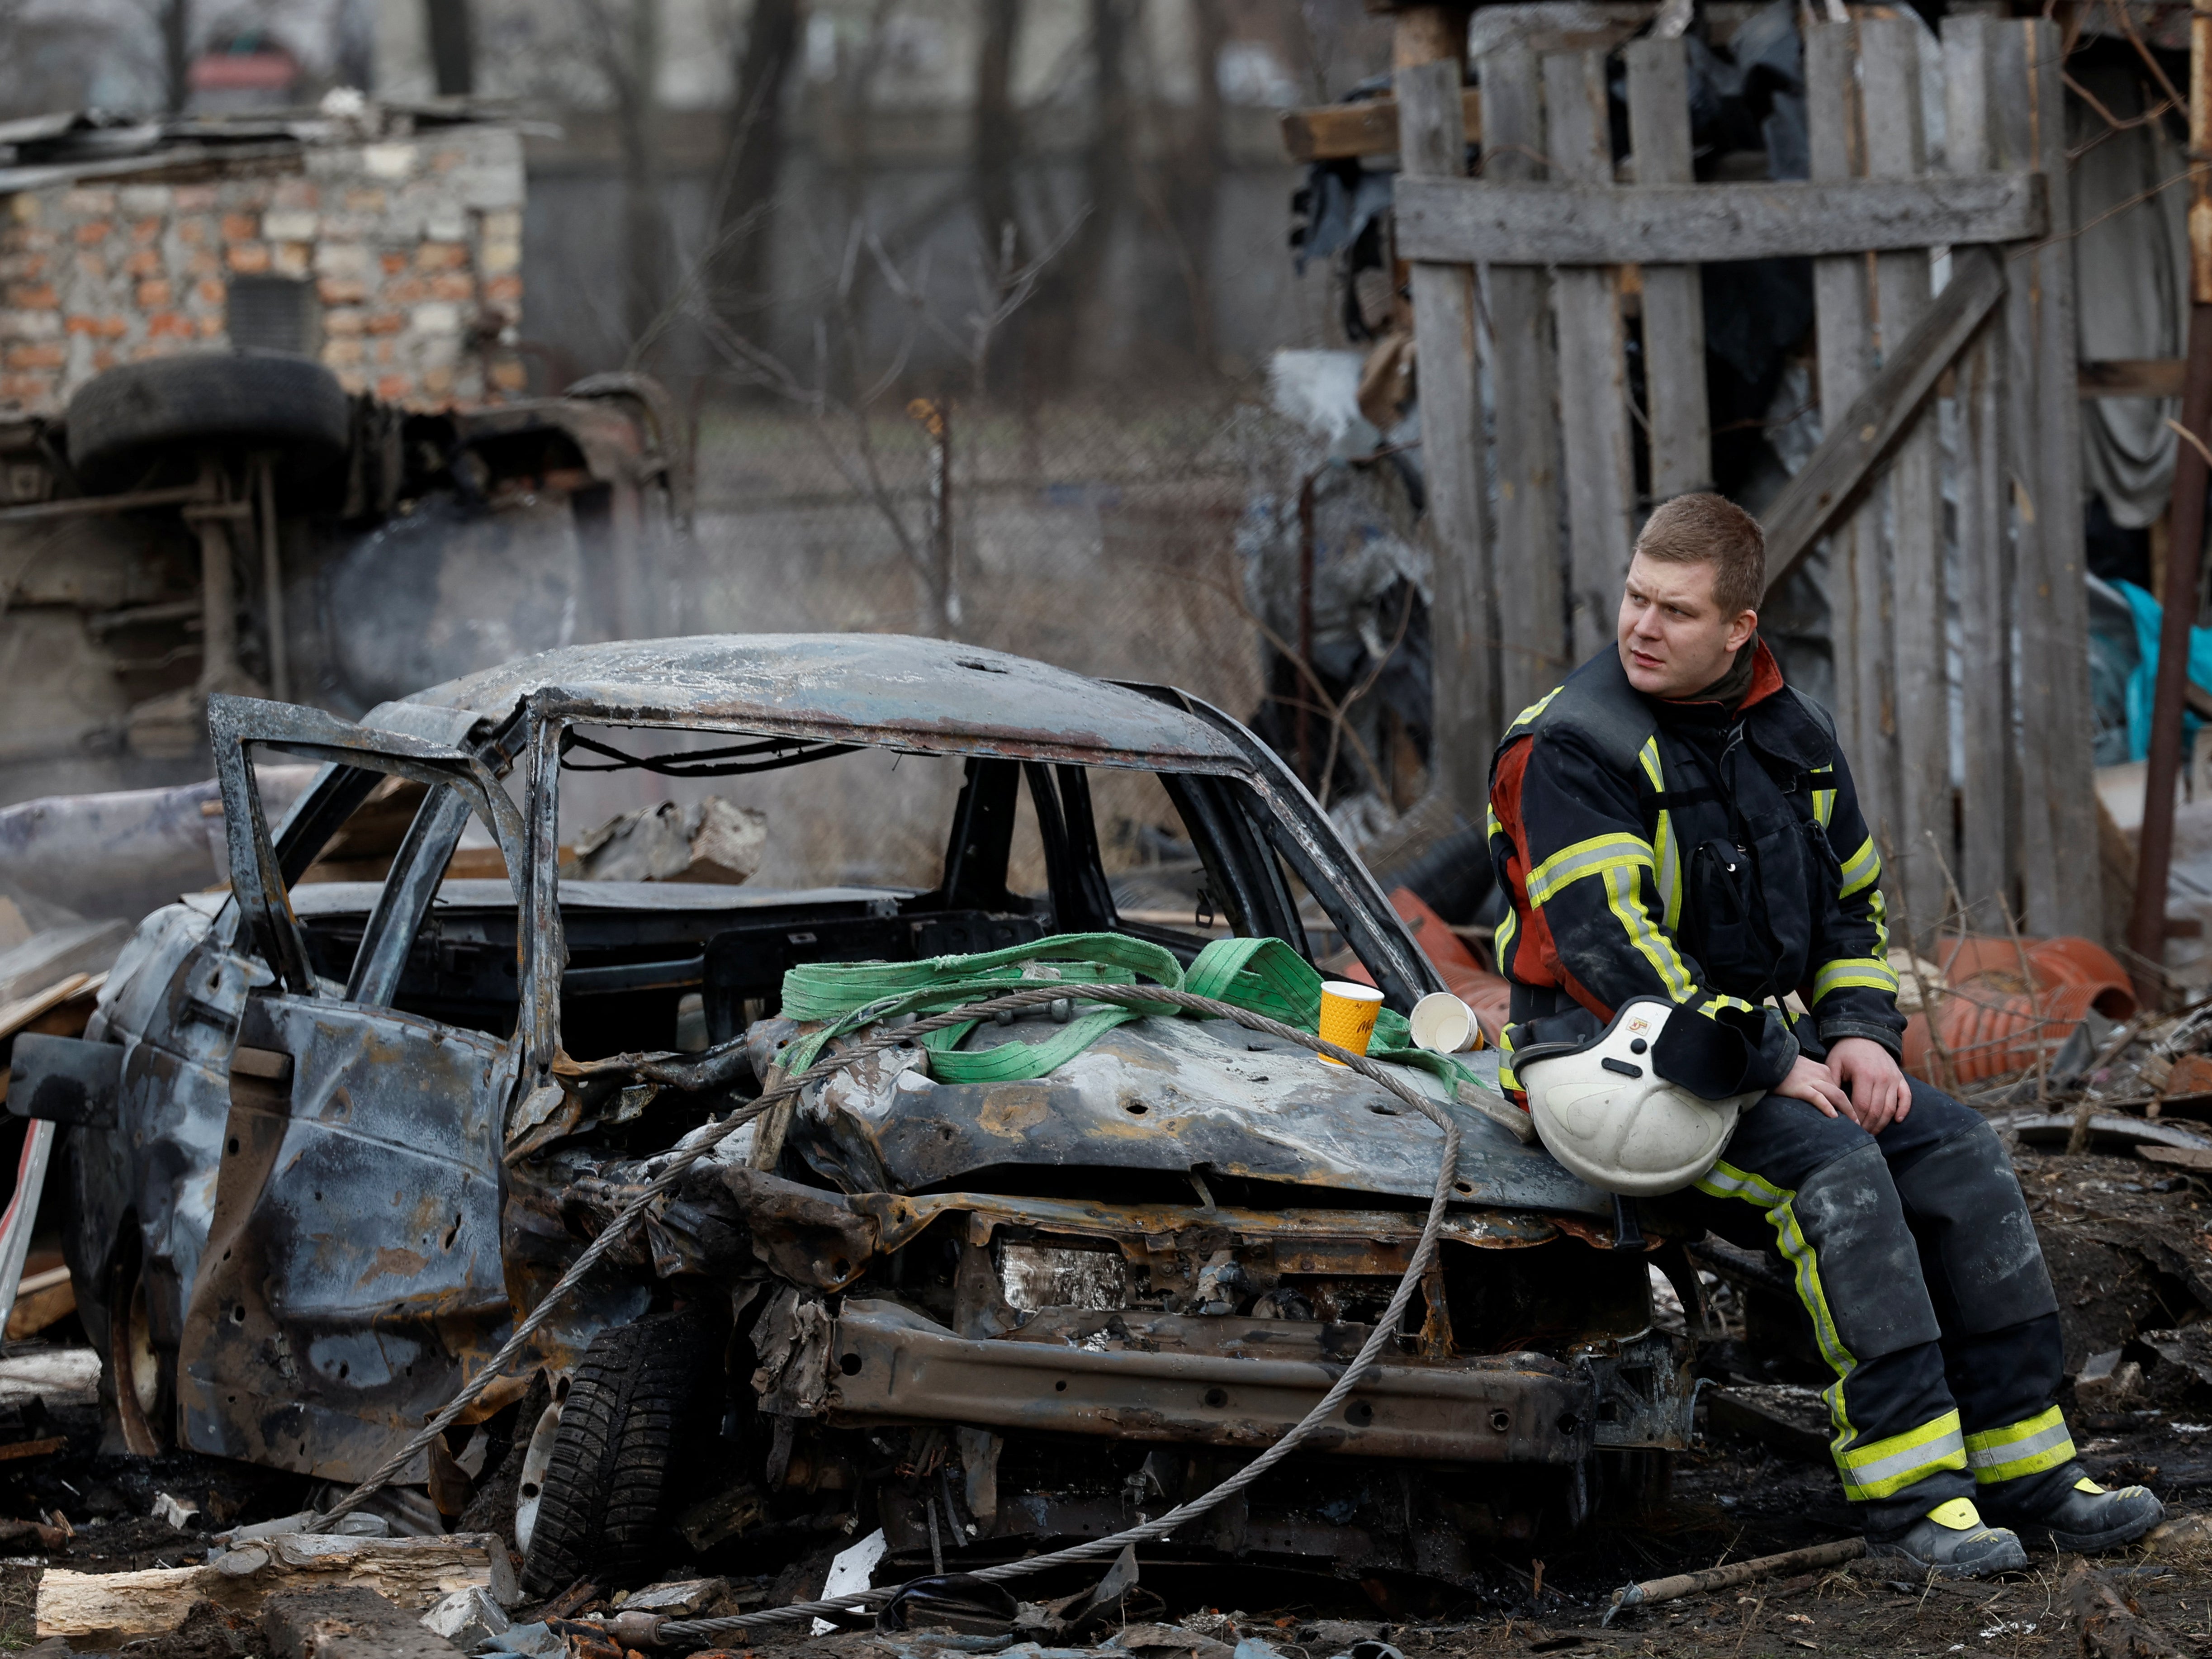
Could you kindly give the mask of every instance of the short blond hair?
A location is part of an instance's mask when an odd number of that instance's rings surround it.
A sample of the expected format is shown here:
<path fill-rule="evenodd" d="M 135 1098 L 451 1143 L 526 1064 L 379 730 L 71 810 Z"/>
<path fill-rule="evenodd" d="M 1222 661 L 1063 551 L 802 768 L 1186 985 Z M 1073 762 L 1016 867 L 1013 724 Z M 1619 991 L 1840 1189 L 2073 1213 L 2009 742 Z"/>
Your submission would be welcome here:
<path fill-rule="evenodd" d="M 1715 600 L 1729 618 L 1760 608 L 1765 585 L 1765 542 L 1759 523 L 1738 506 L 1716 493 L 1697 493 L 1675 497 L 1657 507 L 1648 518 L 1635 544 L 1634 553 L 1656 562 L 1677 564 L 1709 563 L 1715 568 Z"/>

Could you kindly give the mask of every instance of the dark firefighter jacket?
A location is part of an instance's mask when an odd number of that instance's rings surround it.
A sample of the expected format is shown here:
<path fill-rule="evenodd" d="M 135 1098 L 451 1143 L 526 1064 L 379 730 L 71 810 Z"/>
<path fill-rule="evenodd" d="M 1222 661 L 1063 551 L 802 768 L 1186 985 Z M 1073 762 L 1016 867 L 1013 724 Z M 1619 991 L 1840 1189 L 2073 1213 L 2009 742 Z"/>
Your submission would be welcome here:
<path fill-rule="evenodd" d="M 1897 1054 L 1905 1023 L 1896 1007 L 1876 851 L 1826 712 L 1789 687 L 1761 641 L 1749 690 L 1734 712 L 1718 702 L 1665 702 L 1636 692 L 1610 645 L 1517 719 L 1492 760 L 1489 842 L 1498 880 L 1512 907 L 1497 933 L 1499 969 L 1513 983 L 1503 1082 L 1510 1088 L 1512 1048 L 1593 1036 L 1628 997 L 1648 994 L 1711 1014 L 1765 1008 L 1745 1083 L 1764 1088 L 1781 1081 L 1802 1048 L 1817 1056 L 1843 1036 L 1868 1036 Z M 1779 1005 L 1795 989 L 1812 1016 L 1792 1024 Z"/>

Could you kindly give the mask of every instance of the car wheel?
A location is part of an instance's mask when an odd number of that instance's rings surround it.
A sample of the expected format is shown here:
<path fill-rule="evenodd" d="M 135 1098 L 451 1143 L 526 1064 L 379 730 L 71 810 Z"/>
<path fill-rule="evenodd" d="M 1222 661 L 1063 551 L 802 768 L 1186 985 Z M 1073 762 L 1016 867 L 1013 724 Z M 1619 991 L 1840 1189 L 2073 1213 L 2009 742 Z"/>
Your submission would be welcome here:
<path fill-rule="evenodd" d="M 118 366 L 94 376 L 74 394 L 67 409 L 66 434 L 70 465 L 88 482 L 118 483 L 147 453 L 173 445 L 251 446 L 276 449 L 300 463 L 324 464 L 345 452 L 350 441 L 351 404 L 334 374 L 310 359 L 270 353 L 192 353 Z"/>
<path fill-rule="evenodd" d="M 688 1312 L 654 1316 L 599 1333 L 577 1367 L 558 1413 L 531 1522 L 521 1582 L 527 1595 L 550 1597 L 584 1577 L 606 1588 L 641 1581 L 657 1559 L 680 1486 L 678 1453 L 696 1457 L 699 1441 L 712 1431 L 720 1373 L 719 1335 L 705 1319 Z"/>
<path fill-rule="evenodd" d="M 534 1535 L 544 1486 L 560 1425 L 562 1405 L 556 1400 L 547 1405 L 532 1427 L 525 1449 L 517 1489 L 513 1534 L 516 1547 L 527 1554 Z"/>
<path fill-rule="evenodd" d="M 132 1455 L 154 1456 L 168 1449 L 165 1359 L 152 1340 L 144 1278 L 134 1253 L 118 1262 L 111 1276 L 107 1352 L 104 1358 L 115 1406 L 117 1425 L 124 1449 Z"/>

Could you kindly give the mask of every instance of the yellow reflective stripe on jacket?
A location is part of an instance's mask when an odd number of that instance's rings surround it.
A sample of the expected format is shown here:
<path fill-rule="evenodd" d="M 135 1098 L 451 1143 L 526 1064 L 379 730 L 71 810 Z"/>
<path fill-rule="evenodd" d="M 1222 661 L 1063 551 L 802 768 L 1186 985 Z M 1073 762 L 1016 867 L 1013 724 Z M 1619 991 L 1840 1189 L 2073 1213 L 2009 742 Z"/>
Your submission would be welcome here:
<path fill-rule="evenodd" d="M 1878 887 L 1869 895 L 1869 917 L 1875 931 L 1875 955 L 1887 963 L 1889 939 L 1886 923 L 1886 900 Z"/>
<path fill-rule="evenodd" d="M 1501 1032 L 1498 1043 L 1500 1057 L 1498 1080 L 1502 1091 L 1518 1091 L 1521 1088 L 1513 1067 L 1512 1024 L 1509 1022 Z"/>
<path fill-rule="evenodd" d="M 1656 858 L 1656 872 L 1663 925 L 1671 933 L 1679 928 L 1681 894 L 1680 860 L 1668 810 L 1662 808 L 1656 814 L 1653 843 Z M 1638 758 L 1654 793 L 1663 792 L 1664 786 L 1656 735 L 1647 739 Z"/>
<path fill-rule="evenodd" d="M 1696 1012 L 1710 1017 L 1724 1009 L 1738 1010 L 1747 1012 L 1755 1012 L 1754 1005 L 1742 999 L 1724 994 L 1715 994 L 1696 1006 Z"/>
<path fill-rule="evenodd" d="M 1522 709 L 1509 727 L 1508 737 L 1511 736 L 1536 720 L 1549 704 L 1565 688 L 1564 682 L 1560 686 L 1555 687 L 1534 703 Z"/>
<path fill-rule="evenodd" d="M 1813 791 L 1814 817 L 1824 830 L 1831 822 L 1838 792 L 1832 789 Z"/>
<path fill-rule="evenodd" d="M 1590 838 L 1557 851 L 1530 872 L 1524 885 L 1530 903 L 1544 904 L 1574 880 L 1623 868 L 1652 868 L 1655 861 L 1650 843 L 1622 831 Z"/>
<path fill-rule="evenodd" d="M 1850 988 L 1870 988 L 1895 994 L 1899 988 L 1898 977 L 1884 959 L 1870 958 L 1841 958 L 1822 964 L 1816 971 L 1814 982 L 1813 1001 L 1816 1004 L 1834 990 Z"/>
<path fill-rule="evenodd" d="M 2032 1419 L 1965 1437 L 1966 1461 L 1979 1483 L 1995 1483 L 2061 1467 L 2075 1457 L 2075 1449 L 2060 1409 L 2055 1406 Z"/>
<path fill-rule="evenodd" d="M 1512 942 L 1517 933 L 1518 911 L 1509 905 L 1503 918 L 1493 931 L 1493 951 L 1496 960 L 1502 965 L 1508 961 Z"/>
<path fill-rule="evenodd" d="M 1874 884 L 1879 878 L 1881 869 L 1881 858 L 1870 835 L 1859 848 L 1844 860 L 1841 867 L 1840 897 L 1848 897 Z"/>
<path fill-rule="evenodd" d="M 1607 868 L 1603 877 L 1611 912 L 1620 922 L 1632 945 L 1653 967 L 1673 1000 L 1686 1001 L 1696 988 L 1687 966 L 1668 935 L 1656 927 L 1638 892 L 1638 880 L 1632 867 Z"/>
<path fill-rule="evenodd" d="M 1966 1468 L 1968 1455 L 1956 1409 L 1899 1435 L 1838 1452 L 1837 1461 L 1845 1498 L 1850 1501 L 1866 1501 L 1889 1497 L 1938 1471 Z"/>

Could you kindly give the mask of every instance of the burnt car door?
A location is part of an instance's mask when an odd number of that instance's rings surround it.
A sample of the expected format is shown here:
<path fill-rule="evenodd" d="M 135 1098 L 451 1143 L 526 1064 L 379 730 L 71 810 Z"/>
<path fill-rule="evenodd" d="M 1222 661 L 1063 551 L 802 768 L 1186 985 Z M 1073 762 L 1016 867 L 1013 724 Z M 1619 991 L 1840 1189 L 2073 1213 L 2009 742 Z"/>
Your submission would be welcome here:
<path fill-rule="evenodd" d="M 489 829 L 511 871 L 520 869 L 520 817 L 489 767 L 474 754 L 445 743 L 353 726 L 313 710 L 220 697 L 210 708 L 242 944 L 265 960 L 275 981 L 248 998 L 230 1065 L 230 1105 L 208 1248 L 190 1302 L 177 1378 L 182 1438 L 193 1449 L 349 1481 L 368 1473 L 505 1339 L 511 1319 L 500 1253 L 501 1129 L 519 1053 L 515 1035 L 468 1028 L 394 1007 L 416 938 L 470 816 Z M 279 863 L 247 763 L 247 749 L 279 749 L 334 765 L 316 794 L 333 831 L 379 782 L 394 775 L 426 786 L 424 796 L 374 902 L 349 968 L 302 925 L 288 893 L 288 872 L 306 862 L 295 843 Z"/>

